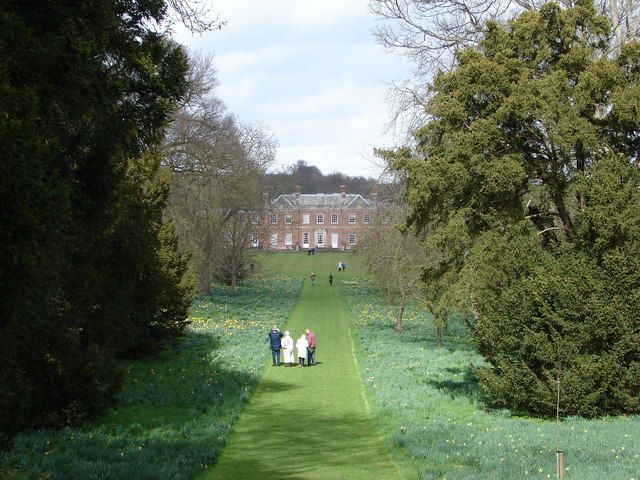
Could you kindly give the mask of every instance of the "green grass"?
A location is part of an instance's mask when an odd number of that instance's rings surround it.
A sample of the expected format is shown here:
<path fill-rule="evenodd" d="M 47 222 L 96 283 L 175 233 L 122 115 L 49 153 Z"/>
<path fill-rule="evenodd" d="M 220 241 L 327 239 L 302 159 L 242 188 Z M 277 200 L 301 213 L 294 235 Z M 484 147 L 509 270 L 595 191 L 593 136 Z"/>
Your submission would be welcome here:
<path fill-rule="evenodd" d="M 119 405 L 99 421 L 81 428 L 67 428 L 57 431 L 25 432 L 17 437 L 14 448 L 3 455 L 0 478 L 62 479 L 155 479 L 192 478 L 217 459 L 238 416 L 256 385 L 264 368 L 265 333 L 275 321 L 282 323 L 290 314 L 301 286 L 301 279 L 272 275 L 246 282 L 235 294 L 219 286 L 214 294 L 198 299 L 192 308 L 191 317 L 193 321 L 184 341 L 177 347 L 167 349 L 154 360 L 134 362 L 129 365 L 125 385 L 119 396 Z"/>
<path fill-rule="evenodd" d="M 412 464 L 413 478 L 457 480 L 555 478 L 556 424 L 551 421 L 512 417 L 509 412 L 486 409 L 484 396 L 469 367 L 483 361 L 474 351 L 463 326 L 452 325 L 444 336 L 444 349 L 434 349 L 435 333 L 429 318 L 415 306 L 409 306 L 405 319 L 406 331 L 402 334 L 394 334 L 392 329 L 396 311 L 379 298 L 370 284 L 360 278 L 343 286 L 343 296 L 353 319 L 352 324 L 366 393 L 385 439 L 396 446 L 396 455 Z M 573 418 L 564 419 L 559 430 L 560 444 L 565 453 L 566 479 L 585 480 L 640 480 L 640 417 L 621 417 L 596 420 Z"/>
<path fill-rule="evenodd" d="M 271 268 L 303 276 L 305 284 L 296 307 L 286 327 L 295 340 L 308 328 L 314 330 L 318 337 L 317 366 L 309 368 L 269 367 L 239 420 L 219 463 L 199 478 L 223 480 L 270 479 L 308 480 L 385 479 L 398 479 L 403 477 L 388 455 L 388 447 L 377 435 L 363 392 L 355 361 L 347 315 L 340 297 L 341 282 L 346 276 L 336 272 L 336 266 L 341 257 L 336 254 L 322 253 L 312 257 L 302 254 L 274 255 L 269 259 Z M 318 275 L 317 287 L 311 287 L 309 277 L 313 270 Z M 328 272 L 333 272 L 336 279 L 332 288 L 328 283 Z"/>
<path fill-rule="evenodd" d="M 500 479 L 555 478 L 555 422 L 513 417 L 506 411 L 487 410 L 483 394 L 469 367 L 482 361 L 474 351 L 464 328 L 453 324 L 444 336 L 445 349 L 434 349 L 435 335 L 429 318 L 413 304 L 407 308 L 404 334 L 392 333 L 395 310 L 379 298 L 350 255 L 320 253 L 314 257 L 293 253 L 260 255 L 264 273 L 242 285 L 235 294 L 219 287 L 213 295 L 197 300 L 191 312 L 193 322 L 183 343 L 151 360 L 130 363 L 118 406 L 98 421 L 82 428 L 21 433 L 13 449 L 3 454 L 0 478 L 59 479 L 157 479 L 196 478 L 221 480 L 250 479 L 327 480 L 364 479 Z M 567 480 L 640 480 L 640 421 L 639 417 L 592 420 L 565 418 L 560 429 L 560 444 L 566 455 Z M 273 323 L 286 324 L 295 339 L 309 326 L 318 333 L 318 367 L 303 369 L 265 366 L 270 364 L 266 334 Z M 335 271 L 340 258 L 350 264 L 346 274 Z M 312 270 L 318 275 L 318 286 L 312 289 L 308 278 Z M 328 272 L 334 272 L 334 287 L 328 287 Z"/>

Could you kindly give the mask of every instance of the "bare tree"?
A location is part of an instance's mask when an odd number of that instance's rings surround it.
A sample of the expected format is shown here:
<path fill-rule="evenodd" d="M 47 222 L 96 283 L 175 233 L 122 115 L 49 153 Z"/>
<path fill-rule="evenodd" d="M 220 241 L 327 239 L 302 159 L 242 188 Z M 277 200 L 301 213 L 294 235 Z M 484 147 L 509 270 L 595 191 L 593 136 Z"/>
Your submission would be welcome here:
<path fill-rule="evenodd" d="M 378 222 L 371 226 L 365 248 L 357 252 L 362 259 L 364 267 L 373 278 L 377 288 L 393 303 L 397 304 L 398 308 L 394 330 L 397 334 L 403 331 L 403 317 L 407 300 L 412 298 L 421 300 L 421 274 L 422 270 L 419 239 L 411 232 L 404 232 L 398 224 L 404 221 L 408 212 L 401 207 L 396 206 L 387 208 Z"/>
<path fill-rule="evenodd" d="M 275 156 L 276 140 L 260 125 L 241 124 L 226 108 L 223 102 L 215 96 L 216 78 L 211 57 L 193 57 L 189 76 L 191 89 L 184 102 L 176 112 L 167 133 L 164 148 L 164 163 L 172 172 L 172 192 L 167 213 L 173 219 L 181 242 L 193 252 L 194 269 L 197 273 L 200 292 L 209 292 L 212 278 L 217 277 L 226 281 L 235 288 L 238 280 L 246 273 L 252 234 L 260 224 L 252 221 L 262 207 L 260 196 L 262 178 L 266 168 Z"/>
<path fill-rule="evenodd" d="M 219 16 L 212 14 L 211 9 L 207 6 L 207 2 L 202 0 L 168 0 L 170 18 L 174 21 L 180 21 L 191 33 L 201 33 L 217 29 L 221 29 L 227 22 L 221 20 Z"/>
<path fill-rule="evenodd" d="M 377 16 L 381 23 L 374 31 L 377 41 L 388 50 L 398 52 L 406 56 L 412 61 L 414 68 L 411 78 L 401 80 L 392 85 L 389 92 L 393 113 L 390 124 L 401 130 L 412 131 L 424 122 L 424 107 L 428 98 L 427 85 L 438 70 L 449 70 L 453 65 L 455 52 L 460 49 L 476 45 L 482 37 L 488 21 L 504 22 L 525 11 L 539 8 L 546 1 L 540 0 L 369 0 L 369 7 L 372 13 Z M 640 36 L 640 2 L 636 0 L 596 0 L 596 8 L 610 19 L 612 30 L 611 46 L 614 51 L 621 43 Z M 567 7 L 574 5 L 575 0 L 559 0 L 561 4 Z"/>

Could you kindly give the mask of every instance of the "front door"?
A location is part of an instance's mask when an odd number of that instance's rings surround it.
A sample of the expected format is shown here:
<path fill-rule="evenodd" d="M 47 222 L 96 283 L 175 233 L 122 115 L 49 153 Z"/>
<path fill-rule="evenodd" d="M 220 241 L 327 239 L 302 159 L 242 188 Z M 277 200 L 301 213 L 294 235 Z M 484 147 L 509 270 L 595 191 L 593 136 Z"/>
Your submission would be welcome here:
<path fill-rule="evenodd" d="M 336 232 L 332 233 L 331 234 L 331 248 L 338 248 L 338 233 Z"/>

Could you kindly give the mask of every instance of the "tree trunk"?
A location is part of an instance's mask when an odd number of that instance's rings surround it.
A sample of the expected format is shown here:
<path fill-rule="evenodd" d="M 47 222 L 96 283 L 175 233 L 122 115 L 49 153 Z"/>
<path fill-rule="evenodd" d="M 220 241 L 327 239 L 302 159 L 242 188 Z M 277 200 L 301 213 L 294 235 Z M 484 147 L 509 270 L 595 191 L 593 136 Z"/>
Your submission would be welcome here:
<path fill-rule="evenodd" d="M 585 170 L 586 162 L 586 155 L 583 143 L 581 140 L 577 140 L 575 148 L 576 154 L 576 166 L 578 171 L 584 174 Z M 584 210 L 586 207 L 586 196 L 582 188 L 577 194 L 577 199 L 581 210 Z"/>
<path fill-rule="evenodd" d="M 405 307 L 405 300 L 404 296 L 402 296 L 397 317 L 396 320 L 396 324 L 393 330 L 397 333 L 402 333 L 403 331 L 403 315 Z"/>
<path fill-rule="evenodd" d="M 563 230 L 564 230 L 567 240 L 574 243 L 575 239 L 574 228 L 573 223 L 567 208 L 565 204 L 562 191 L 555 191 L 553 197 L 554 203 L 561 221 Z"/>
<path fill-rule="evenodd" d="M 438 322 L 437 321 L 435 325 L 436 333 L 436 348 L 441 348 L 442 346 L 442 325 Z"/>
<path fill-rule="evenodd" d="M 198 289 L 199 293 L 210 293 L 210 287 L 209 260 L 208 258 L 201 262 L 198 274 Z"/>
<path fill-rule="evenodd" d="M 237 277 L 236 272 L 234 269 L 231 273 L 230 284 L 231 290 L 234 291 L 236 290 L 237 286 Z"/>

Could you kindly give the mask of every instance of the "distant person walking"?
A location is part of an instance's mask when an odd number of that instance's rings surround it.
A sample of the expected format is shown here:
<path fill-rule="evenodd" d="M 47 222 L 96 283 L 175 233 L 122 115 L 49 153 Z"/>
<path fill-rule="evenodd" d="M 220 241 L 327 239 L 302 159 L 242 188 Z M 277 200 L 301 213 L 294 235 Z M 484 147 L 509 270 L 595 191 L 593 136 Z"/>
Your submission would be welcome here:
<path fill-rule="evenodd" d="M 284 337 L 282 338 L 281 343 L 283 355 L 283 363 L 285 367 L 293 366 L 294 360 L 294 352 L 293 354 L 294 345 L 292 337 L 290 335 L 289 331 L 285 331 Z"/>
<path fill-rule="evenodd" d="M 272 366 L 279 366 L 280 361 L 281 339 L 283 336 L 282 332 L 274 325 L 272 329 L 268 334 L 272 356 Z"/>
<path fill-rule="evenodd" d="M 299 367 L 303 367 L 307 356 L 308 342 L 304 334 L 296 341 L 296 347 L 298 355 Z"/>
<path fill-rule="evenodd" d="M 316 339 L 315 335 L 310 329 L 306 329 L 306 339 L 308 343 L 307 352 L 307 366 L 315 366 Z"/>
<path fill-rule="evenodd" d="M 316 274 L 313 272 L 312 272 L 310 277 L 311 279 L 312 286 L 315 286 L 316 284 Z"/>
<path fill-rule="evenodd" d="M 331 272 L 329 275 L 329 283 L 331 287 L 333 283 L 333 276 Z"/>

